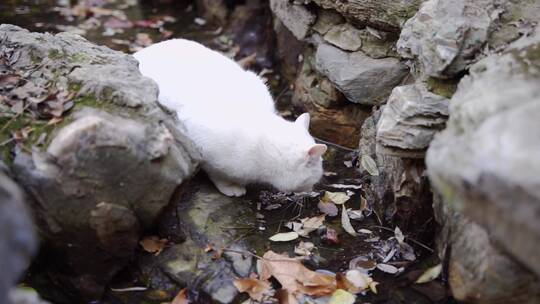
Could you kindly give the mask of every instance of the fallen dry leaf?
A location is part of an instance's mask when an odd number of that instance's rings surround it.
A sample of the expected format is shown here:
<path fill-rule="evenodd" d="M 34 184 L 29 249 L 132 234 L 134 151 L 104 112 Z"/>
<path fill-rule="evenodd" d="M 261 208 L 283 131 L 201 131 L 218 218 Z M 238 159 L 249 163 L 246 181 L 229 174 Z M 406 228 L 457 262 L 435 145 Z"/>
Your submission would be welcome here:
<path fill-rule="evenodd" d="M 302 226 L 302 228 L 298 231 L 297 231 L 300 236 L 304 236 L 305 237 L 309 235 L 309 233 L 310 233 L 316 230 L 323 225 L 326 215 L 327 214 L 322 215 L 309 218 L 305 218 L 301 220 Z"/>
<path fill-rule="evenodd" d="M 372 289 L 371 285 L 376 284 L 377 284 L 367 273 L 359 270 L 354 269 L 356 270 L 351 270 L 347 271 L 345 277 L 350 284 L 351 284 L 356 288 L 357 292 L 354 293 L 362 292 L 368 288 Z M 354 292 L 354 289 L 349 289 L 350 292 Z"/>
<path fill-rule="evenodd" d="M 280 233 L 273 235 L 268 239 L 274 242 L 285 242 L 297 239 L 299 237 L 299 233 L 292 231 L 292 232 Z"/>
<path fill-rule="evenodd" d="M 343 204 L 350 199 L 350 196 L 346 194 L 348 193 L 342 192 L 333 192 L 325 191 L 324 196 L 323 194 L 322 201 L 325 202 L 332 202 L 335 204 Z"/>
<path fill-rule="evenodd" d="M 353 236 L 357 236 L 357 234 L 353 227 L 352 227 L 345 205 L 342 205 L 342 217 L 341 215 L 342 226 L 346 232 Z"/>
<path fill-rule="evenodd" d="M 187 289 L 185 288 L 181 290 L 180 290 L 178 294 L 176 295 L 171 304 L 189 304 L 189 302 L 187 298 Z"/>
<path fill-rule="evenodd" d="M 372 270 L 376 268 L 377 263 L 375 261 L 364 256 L 359 256 L 357 257 L 352 259 L 349 263 L 349 269 L 354 270 L 359 270 L 365 273 L 367 273 Z"/>
<path fill-rule="evenodd" d="M 379 174 L 379 170 L 378 170 L 376 162 L 368 155 L 367 154 L 363 154 L 361 158 L 361 164 L 364 169 L 371 175 L 374 176 L 378 176 Z"/>
<path fill-rule="evenodd" d="M 377 269 L 378 269 L 384 272 L 391 274 L 395 274 L 399 272 L 399 269 L 396 267 L 392 265 L 381 263 L 376 265 Z"/>
<path fill-rule="evenodd" d="M 251 299 L 261 302 L 266 295 L 272 295 L 272 290 L 270 282 L 251 278 L 246 278 L 244 279 L 236 279 L 233 283 L 240 293 L 244 292 L 248 293 Z"/>
<path fill-rule="evenodd" d="M 394 231 L 395 237 L 400 245 L 401 244 L 404 242 L 405 237 L 404 235 L 398 226 L 396 226 Z"/>
<path fill-rule="evenodd" d="M 415 282 L 415 283 L 420 284 L 426 283 L 431 281 L 435 279 L 441 274 L 442 270 L 442 264 L 438 264 L 434 266 L 427 269 Z"/>
<path fill-rule="evenodd" d="M 138 243 L 143 247 L 143 249 L 146 251 L 150 253 L 154 253 L 156 256 L 159 255 L 164 248 L 168 241 L 167 239 L 159 239 L 159 237 L 155 236 L 148 236 L 144 238 Z"/>
<path fill-rule="evenodd" d="M 334 203 L 328 202 L 319 201 L 318 206 L 319 210 L 329 216 L 337 216 L 338 212 L 338 209 Z"/>
<path fill-rule="evenodd" d="M 268 251 L 263 255 L 263 259 L 260 260 L 261 265 L 260 276 L 260 280 L 267 280 L 272 276 L 286 289 L 292 294 L 301 293 L 312 296 L 322 296 L 332 294 L 336 288 L 336 282 L 335 277 L 310 270 L 303 265 L 298 260 L 290 258 L 286 255 L 278 254 L 272 251 Z"/>
<path fill-rule="evenodd" d="M 364 218 L 364 216 L 362 210 L 354 210 L 350 209 L 349 211 L 348 209 L 348 215 L 351 220 L 363 220 Z"/>
<path fill-rule="evenodd" d="M 336 245 L 340 243 L 338 236 L 337 230 L 327 227 L 326 232 L 323 236 L 322 239 L 324 242 L 330 245 Z"/>
<path fill-rule="evenodd" d="M 2 74 L 4 75 L 0 75 L 0 88 L 17 85 L 21 78 L 19 75 L 13 74 Z"/>
<path fill-rule="evenodd" d="M 278 303 L 281 304 L 297 304 L 299 303 L 296 297 L 290 292 L 286 289 L 280 289 L 276 291 L 275 298 L 278 299 Z"/>
<path fill-rule="evenodd" d="M 312 254 L 312 250 L 315 249 L 315 245 L 311 242 L 303 242 L 301 241 L 294 249 L 294 253 L 300 256 L 309 256 Z"/>
<path fill-rule="evenodd" d="M 250 55 L 242 58 L 237 61 L 237 62 L 242 68 L 247 69 L 251 66 L 256 63 L 257 53 L 254 53 Z"/>

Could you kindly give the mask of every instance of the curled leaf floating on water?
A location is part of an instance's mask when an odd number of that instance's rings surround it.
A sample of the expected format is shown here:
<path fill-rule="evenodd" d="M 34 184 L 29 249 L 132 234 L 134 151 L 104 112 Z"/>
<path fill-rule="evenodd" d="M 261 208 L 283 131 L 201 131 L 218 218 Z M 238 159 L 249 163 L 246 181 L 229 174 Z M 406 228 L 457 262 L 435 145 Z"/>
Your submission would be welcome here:
<path fill-rule="evenodd" d="M 294 240 L 298 238 L 299 236 L 298 232 L 292 231 L 291 232 L 281 233 L 276 234 L 270 237 L 269 240 L 275 242 L 286 242 Z"/>
<path fill-rule="evenodd" d="M 345 205 L 342 205 L 342 217 L 341 215 L 342 226 L 346 232 L 353 236 L 357 236 L 357 234 L 352 225 L 351 224 Z"/>
<path fill-rule="evenodd" d="M 324 196 L 323 194 L 322 201 L 325 202 L 331 202 L 338 205 L 343 204 L 350 199 L 350 195 L 344 192 L 335 192 L 325 191 Z"/>
<path fill-rule="evenodd" d="M 442 270 L 442 264 L 438 264 L 434 266 L 427 269 L 415 282 L 415 283 L 420 284 L 429 282 L 437 278 L 441 274 Z"/>
<path fill-rule="evenodd" d="M 378 176 L 379 174 L 379 170 L 378 170 L 376 162 L 370 156 L 366 154 L 363 154 L 361 158 L 361 164 L 364 169 L 371 175 L 374 176 Z"/>

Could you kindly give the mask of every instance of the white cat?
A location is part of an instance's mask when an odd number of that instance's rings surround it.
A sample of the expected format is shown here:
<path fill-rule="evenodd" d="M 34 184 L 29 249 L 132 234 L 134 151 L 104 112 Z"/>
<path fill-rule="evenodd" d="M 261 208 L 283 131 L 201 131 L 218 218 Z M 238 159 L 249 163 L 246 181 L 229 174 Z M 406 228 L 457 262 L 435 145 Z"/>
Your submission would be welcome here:
<path fill-rule="evenodd" d="M 154 80 L 159 85 L 159 101 L 166 106 L 175 110 L 187 129 L 187 134 L 201 151 L 202 157 L 202 166 L 220 192 L 228 196 L 240 196 L 246 193 L 245 185 L 251 183 L 267 183 L 284 192 L 299 191 L 309 191 L 322 175 L 322 156 L 327 149 L 326 145 L 316 144 L 308 132 L 309 114 L 304 113 L 294 122 L 287 121 L 276 114 L 273 100 L 265 84 L 256 74 L 244 70 L 233 60 L 196 42 L 180 39 L 174 39 L 155 44 L 134 54 L 142 74 Z"/>

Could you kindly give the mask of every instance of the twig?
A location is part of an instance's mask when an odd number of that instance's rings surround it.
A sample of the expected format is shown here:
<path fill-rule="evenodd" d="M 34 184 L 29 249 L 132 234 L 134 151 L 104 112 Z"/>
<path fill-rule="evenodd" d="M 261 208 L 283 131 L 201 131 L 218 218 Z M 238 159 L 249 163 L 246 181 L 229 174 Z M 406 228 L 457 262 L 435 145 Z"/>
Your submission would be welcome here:
<path fill-rule="evenodd" d="M 228 227 L 222 226 L 218 228 L 223 229 L 231 229 L 229 230 L 238 229 L 255 229 L 255 227 L 251 226 L 241 227 L 243 226 L 232 227 Z"/>
<path fill-rule="evenodd" d="M 416 244 L 421 247 L 432 253 L 435 251 L 428 246 L 410 237 L 406 236 L 405 237 L 405 238 Z M 377 228 L 381 229 L 394 233 L 394 232 L 395 231 L 390 228 L 382 226 L 376 225 L 371 225 L 370 228 Z"/>
<path fill-rule="evenodd" d="M 23 109 L 23 110 L 15 115 L 0 129 L 0 133 L 1 133 L 7 129 L 7 127 L 21 115 L 31 104 L 30 101 Z"/>
<path fill-rule="evenodd" d="M 357 150 L 346 147 L 338 144 L 323 140 L 319 138 L 315 137 L 313 137 L 316 141 L 321 142 L 327 145 L 328 145 L 341 149 L 352 152 L 356 152 Z"/>

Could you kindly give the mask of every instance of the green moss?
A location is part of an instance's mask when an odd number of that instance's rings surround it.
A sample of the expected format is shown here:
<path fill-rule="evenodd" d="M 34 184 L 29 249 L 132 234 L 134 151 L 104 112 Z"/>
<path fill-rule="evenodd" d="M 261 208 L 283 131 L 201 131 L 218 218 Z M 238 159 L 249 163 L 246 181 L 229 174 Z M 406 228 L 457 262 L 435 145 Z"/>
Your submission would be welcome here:
<path fill-rule="evenodd" d="M 514 58 L 521 66 L 525 73 L 529 75 L 533 75 L 537 77 L 540 70 L 540 43 L 535 44 L 519 50 L 513 50 L 509 52 Z"/>
<path fill-rule="evenodd" d="M 427 89 L 433 93 L 447 98 L 451 98 L 455 92 L 457 88 L 458 80 L 454 79 L 439 79 L 431 77 L 426 80 Z"/>
<path fill-rule="evenodd" d="M 51 59 L 57 60 L 62 58 L 63 56 L 59 50 L 55 49 L 50 49 L 48 53 L 48 57 Z"/>

